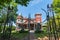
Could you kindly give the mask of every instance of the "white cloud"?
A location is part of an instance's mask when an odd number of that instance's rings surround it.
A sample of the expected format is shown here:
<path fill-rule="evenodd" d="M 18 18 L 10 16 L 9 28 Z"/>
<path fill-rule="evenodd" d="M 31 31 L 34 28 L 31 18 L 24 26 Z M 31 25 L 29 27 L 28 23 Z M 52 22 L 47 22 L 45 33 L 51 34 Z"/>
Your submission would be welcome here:
<path fill-rule="evenodd" d="M 43 0 L 35 0 L 31 1 L 31 6 L 33 6 L 41 2 Z"/>

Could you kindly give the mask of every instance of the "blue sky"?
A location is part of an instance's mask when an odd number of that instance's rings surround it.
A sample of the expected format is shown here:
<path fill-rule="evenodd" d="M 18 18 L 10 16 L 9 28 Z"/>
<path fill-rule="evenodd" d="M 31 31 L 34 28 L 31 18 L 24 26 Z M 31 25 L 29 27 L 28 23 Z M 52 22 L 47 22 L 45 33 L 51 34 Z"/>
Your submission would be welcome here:
<path fill-rule="evenodd" d="M 50 4 L 54 1 L 52 0 L 32 0 L 34 1 L 30 1 L 27 7 L 19 5 L 17 6 L 18 10 L 17 13 L 20 14 L 21 12 L 24 17 L 28 17 L 29 12 L 31 14 L 31 18 L 32 18 L 36 17 L 34 16 L 37 12 L 38 13 L 42 14 L 42 19 L 43 21 L 46 17 L 46 15 L 44 11 L 40 9 L 42 8 L 46 10 L 47 10 L 47 6 L 46 8 L 47 4 Z"/>

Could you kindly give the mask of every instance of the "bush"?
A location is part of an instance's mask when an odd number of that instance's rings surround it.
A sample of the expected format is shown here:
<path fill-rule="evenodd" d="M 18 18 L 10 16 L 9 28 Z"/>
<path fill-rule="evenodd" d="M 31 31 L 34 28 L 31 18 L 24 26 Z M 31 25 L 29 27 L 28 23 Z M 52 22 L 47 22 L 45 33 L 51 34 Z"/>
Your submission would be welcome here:
<path fill-rule="evenodd" d="M 20 30 L 19 33 L 28 33 L 28 31 L 22 30 Z"/>
<path fill-rule="evenodd" d="M 35 33 L 42 33 L 44 31 L 40 30 L 36 30 Z"/>
<path fill-rule="evenodd" d="M 0 26 L 0 33 L 2 30 L 2 26 Z"/>

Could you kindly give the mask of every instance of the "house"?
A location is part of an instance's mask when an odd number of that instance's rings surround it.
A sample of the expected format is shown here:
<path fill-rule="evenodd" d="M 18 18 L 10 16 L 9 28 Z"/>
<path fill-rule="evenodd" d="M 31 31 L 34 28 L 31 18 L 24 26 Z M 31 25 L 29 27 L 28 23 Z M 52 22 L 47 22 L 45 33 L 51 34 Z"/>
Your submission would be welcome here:
<path fill-rule="evenodd" d="M 17 26 L 16 29 L 21 29 L 22 28 L 32 30 L 36 30 L 36 29 L 38 26 L 39 25 L 40 30 L 41 28 L 42 23 L 41 25 L 42 22 L 42 18 L 40 13 L 36 13 L 38 14 L 35 14 L 35 18 L 31 18 L 29 14 L 28 18 L 24 17 L 21 15 L 19 15 L 17 16 L 16 25 Z"/>

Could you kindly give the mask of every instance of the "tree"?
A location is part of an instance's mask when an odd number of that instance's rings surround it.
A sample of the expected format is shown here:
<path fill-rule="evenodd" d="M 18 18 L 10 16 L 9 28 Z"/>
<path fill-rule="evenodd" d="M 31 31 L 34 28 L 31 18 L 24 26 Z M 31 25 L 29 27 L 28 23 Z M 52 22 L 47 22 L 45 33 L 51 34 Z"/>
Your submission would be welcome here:
<path fill-rule="evenodd" d="M 2 8 L 3 7 L 11 4 L 12 6 L 16 6 L 18 4 L 25 6 L 27 6 L 27 3 L 28 5 L 30 0 L 0 0 L 0 8 Z"/>
<path fill-rule="evenodd" d="M 0 8 L 2 8 L 3 9 L 3 7 L 6 7 L 8 10 L 13 10 L 14 9 L 15 12 L 16 14 L 16 11 L 17 11 L 17 4 L 23 5 L 23 6 L 27 6 L 27 5 L 29 3 L 30 0 L 0 0 Z M 13 8 L 12 8 L 13 7 Z"/>
<path fill-rule="evenodd" d="M 53 0 L 53 9 L 54 9 L 56 13 L 60 13 L 60 0 Z"/>
<path fill-rule="evenodd" d="M 53 3 L 53 8 L 55 12 L 56 15 L 55 16 L 57 26 L 59 26 L 60 22 L 59 19 L 60 21 L 60 0 L 54 0 Z M 58 21 L 59 21 L 59 22 L 58 23 Z"/>
<path fill-rule="evenodd" d="M 14 19 L 16 16 L 15 16 L 16 14 L 13 13 L 16 13 L 17 10 L 16 10 L 17 6 L 19 4 L 23 6 L 27 6 L 27 5 L 29 3 L 30 0 L 0 0 L 0 9 L 3 9 L 4 7 L 7 8 L 7 14 L 5 15 L 6 16 L 6 19 L 4 18 L 4 28 L 3 28 L 3 37 L 5 35 L 6 31 L 5 31 L 6 26 L 5 26 L 7 23 L 11 23 L 11 21 L 14 21 L 15 19 Z M 12 24 L 11 25 L 9 24 L 10 25 L 10 29 L 11 29 L 12 26 Z M 10 34 L 11 34 L 11 30 L 10 30 Z M 11 11 L 9 12 L 9 11 Z M 4 15 L 3 15 L 4 16 Z M 4 39 L 4 38 L 3 38 Z"/>

